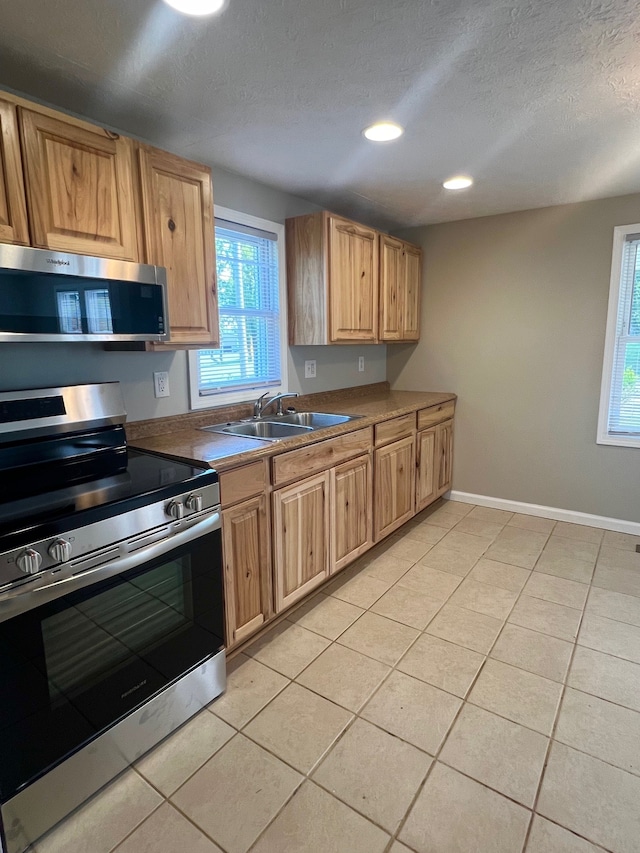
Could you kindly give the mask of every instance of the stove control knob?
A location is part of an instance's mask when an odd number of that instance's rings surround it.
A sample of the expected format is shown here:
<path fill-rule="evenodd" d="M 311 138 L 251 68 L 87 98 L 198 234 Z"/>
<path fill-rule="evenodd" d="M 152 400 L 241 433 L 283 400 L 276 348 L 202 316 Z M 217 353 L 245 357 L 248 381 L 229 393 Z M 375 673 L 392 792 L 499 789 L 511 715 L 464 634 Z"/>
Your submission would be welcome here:
<path fill-rule="evenodd" d="M 203 507 L 203 500 L 201 494 L 193 494 L 189 495 L 186 499 L 185 504 L 186 508 L 192 511 L 198 512 L 202 511 Z"/>
<path fill-rule="evenodd" d="M 165 510 L 166 514 L 173 518 L 178 520 L 183 518 L 185 509 L 183 504 L 179 501 L 172 501 L 166 506 Z"/>
<path fill-rule="evenodd" d="M 42 557 L 39 552 L 31 548 L 28 548 L 17 557 L 16 562 L 19 569 L 26 574 L 34 574 L 38 572 L 42 563 Z"/>
<path fill-rule="evenodd" d="M 72 547 L 70 543 L 63 539 L 58 539 L 49 545 L 48 552 L 49 556 L 57 563 L 61 562 L 65 562 L 70 559 L 72 551 Z"/>

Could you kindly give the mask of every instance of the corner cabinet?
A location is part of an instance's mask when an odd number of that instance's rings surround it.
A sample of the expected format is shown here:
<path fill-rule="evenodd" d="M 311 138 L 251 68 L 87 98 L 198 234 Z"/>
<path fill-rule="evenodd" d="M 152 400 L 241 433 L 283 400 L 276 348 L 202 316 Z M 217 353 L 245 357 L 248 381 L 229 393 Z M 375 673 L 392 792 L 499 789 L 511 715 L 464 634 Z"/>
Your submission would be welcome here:
<path fill-rule="evenodd" d="M 378 234 L 375 230 L 324 212 L 321 212 L 286 220 L 286 239 L 289 318 L 289 343 L 293 345 L 308 345 L 361 342 L 376 343 L 378 334 Z"/>
<path fill-rule="evenodd" d="M 21 164 L 19 135 L 16 108 L 13 103 L 0 99 L 0 242 L 28 245 L 29 241 L 24 184 Z"/>
<path fill-rule="evenodd" d="M 422 253 L 419 248 L 387 235 L 380 235 L 380 301 L 379 340 L 385 342 L 399 342 L 418 341 L 420 332 L 420 302 Z"/>
<path fill-rule="evenodd" d="M 416 441 L 416 512 L 419 512 L 451 488 L 453 457 L 453 419 L 455 408 L 455 401 L 450 401 L 443 404 L 418 411 L 417 416 L 418 431 Z"/>
<path fill-rule="evenodd" d="M 166 268 L 171 340 L 168 344 L 153 344 L 154 349 L 191 346 L 215 348 L 219 345 L 214 237 L 213 199 L 210 169 L 155 148 L 142 145 L 139 149 L 140 180 L 143 212 L 145 261 Z"/>
<path fill-rule="evenodd" d="M 41 111 L 19 107 L 19 113 L 23 160 L 32 243 L 35 247 L 139 262 L 139 256 L 134 177 L 134 140 L 97 126 L 48 110 Z"/>

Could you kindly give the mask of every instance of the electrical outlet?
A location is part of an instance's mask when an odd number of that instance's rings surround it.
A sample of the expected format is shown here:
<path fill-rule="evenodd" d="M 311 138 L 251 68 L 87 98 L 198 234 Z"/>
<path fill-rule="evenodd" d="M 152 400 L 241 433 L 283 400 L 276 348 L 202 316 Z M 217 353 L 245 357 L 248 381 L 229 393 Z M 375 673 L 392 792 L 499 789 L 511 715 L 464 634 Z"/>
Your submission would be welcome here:
<path fill-rule="evenodd" d="M 365 368 L 365 360 L 364 356 L 360 356 L 358 359 L 358 371 L 360 372 L 364 372 Z"/>
<path fill-rule="evenodd" d="M 316 360 L 305 360 L 305 378 L 316 378 Z"/>
<path fill-rule="evenodd" d="M 169 372 L 153 372 L 154 386 L 154 394 L 156 398 L 166 397 L 170 397 L 169 380 Z"/>

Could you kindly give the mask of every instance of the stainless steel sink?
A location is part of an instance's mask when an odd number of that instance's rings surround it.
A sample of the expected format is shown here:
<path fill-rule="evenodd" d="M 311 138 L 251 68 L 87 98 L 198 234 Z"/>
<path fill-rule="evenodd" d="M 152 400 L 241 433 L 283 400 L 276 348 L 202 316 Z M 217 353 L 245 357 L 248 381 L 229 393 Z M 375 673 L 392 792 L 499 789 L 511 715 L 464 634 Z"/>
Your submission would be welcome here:
<path fill-rule="evenodd" d="M 279 418 L 278 422 L 263 420 L 247 422 L 214 425 L 202 428 L 203 430 L 218 433 L 227 434 L 270 441 L 276 441 L 313 431 L 312 427 L 283 422 Z"/>
<path fill-rule="evenodd" d="M 200 428 L 205 431 L 269 441 L 276 441 L 345 423 L 360 417 L 362 415 L 343 415 L 315 412 L 288 413 L 282 416 L 246 421 L 233 422 L 225 424 L 216 424 Z"/>
<path fill-rule="evenodd" d="M 305 426 L 315 430 L 329 427 L 348 422 L 362 416 L 356 416 L 333 414 L 318 412 L 300 412 L 285 415 L 277 419 L 281 422 Z"/>

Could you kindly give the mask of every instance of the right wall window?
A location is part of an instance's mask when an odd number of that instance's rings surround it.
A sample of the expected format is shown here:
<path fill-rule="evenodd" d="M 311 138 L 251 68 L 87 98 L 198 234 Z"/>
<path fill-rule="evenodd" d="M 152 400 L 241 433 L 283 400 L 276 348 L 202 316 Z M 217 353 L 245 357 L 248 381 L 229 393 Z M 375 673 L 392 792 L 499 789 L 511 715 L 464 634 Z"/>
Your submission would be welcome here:
<path fill-rule="evenodd" d="M 640 447 L 640 224 L 615 227 L 609 301 L 598 427 L 597 443 Z"/>

